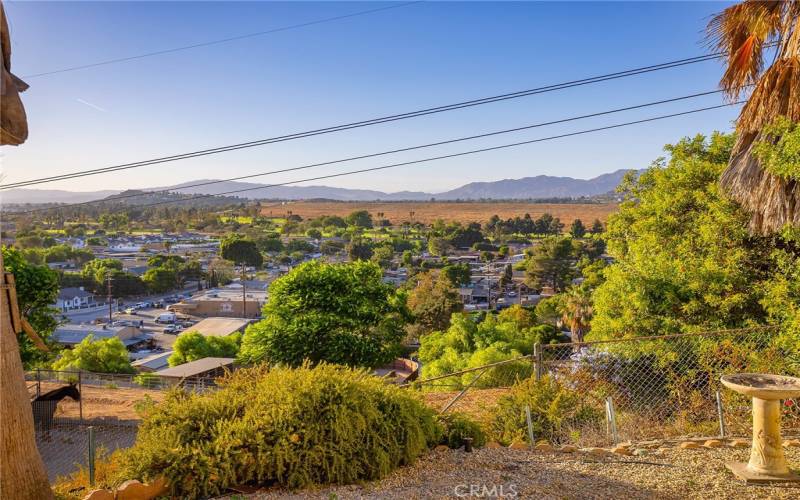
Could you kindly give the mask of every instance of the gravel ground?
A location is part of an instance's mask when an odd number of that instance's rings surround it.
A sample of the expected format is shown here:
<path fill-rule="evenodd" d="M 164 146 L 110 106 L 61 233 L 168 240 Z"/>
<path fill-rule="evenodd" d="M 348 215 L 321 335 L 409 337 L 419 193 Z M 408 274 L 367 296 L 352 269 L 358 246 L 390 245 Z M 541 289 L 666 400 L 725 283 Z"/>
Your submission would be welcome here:
<path fill-rule="evenodd" d="M 800 487 L 746 485 L 733 477 L 724 466 L 725 461 L 747 461 L 750 449 L 723 448 L 687 450 L 672 448 L 642 456 L 615 456 L 597 458 L 586 453 L 547 453 L 503 448 L 478 450 L 469 454 L 462 451 L 433 451 L 412 466 L 399 469 L 383 480 L 362 485 L 340 486 L 294 492 L 272 490 L 250 494 L 247 499 L 295 499 L 318 498 L 330 499 L 385 498 L 410 499 L 435 498 L 605 498 L 625 499 L 652 498 L 666 499 L 693 498 L 777 499 L 800 498 Z M 800 464 L 800 448 L 788 448 L 786 452 L 788 462 L 796 467 Z"/>

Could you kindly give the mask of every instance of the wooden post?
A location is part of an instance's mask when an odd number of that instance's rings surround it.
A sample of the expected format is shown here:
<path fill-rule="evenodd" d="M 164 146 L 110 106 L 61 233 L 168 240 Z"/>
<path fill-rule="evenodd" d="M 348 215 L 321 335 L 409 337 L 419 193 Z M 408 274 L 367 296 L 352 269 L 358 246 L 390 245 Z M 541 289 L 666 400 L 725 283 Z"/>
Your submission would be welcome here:
<path fill-rule="evenodd" d="M 12 287 L 7 280 L 1 254 L 0 257 L 0 341 L 0 423 L 0 497 L 26 500 L 53 499 L 46 471 L 36 445 L 30 399 L 24 379 L 24 373 L 16 333 L 22 330 L 22 322 L 14 324 L 12 318 L 18 314 L 18 306 L 15 300 L 12 304 Z"/>

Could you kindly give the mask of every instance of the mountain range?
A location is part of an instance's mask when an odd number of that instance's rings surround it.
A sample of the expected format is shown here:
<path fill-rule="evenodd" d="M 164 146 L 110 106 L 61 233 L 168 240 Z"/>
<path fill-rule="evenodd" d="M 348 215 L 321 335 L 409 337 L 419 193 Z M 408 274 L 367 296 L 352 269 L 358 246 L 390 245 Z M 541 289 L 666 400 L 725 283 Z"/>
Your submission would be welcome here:
<path fill-rule="evenodd" d="M 196 180 L 172 186 L 143 189 L 142 191 L 168 191 L 184 194 L 212 194 L 244 190 L 230 195 L 250 199 L 301 200 L 324 199 L 343 201 L 408 201 L 490 199 L 539 199 L 591 197 L 608 194 L 614 190 L 628 170 L 618 170 L 589 179 L 578 179 L 567 177 L 541 175 L 516 179 L 506 179 L 488 182 L 473 182 L 445 192 L 435 193 L 404 191 L 389 193 L 379 191 L 320 186 L 271 186 L 265 184 L 225 181 L 210 185 L 195 187 L 188 186 L 213 181 L 210 179 Z M 23 189 L 0 190 L 0 203 L 8 204 L 73 203 L 98 200 L 119 194 L 121 191 L 107 190 L 88 192 L 77 192 L 61 190 Z"/>

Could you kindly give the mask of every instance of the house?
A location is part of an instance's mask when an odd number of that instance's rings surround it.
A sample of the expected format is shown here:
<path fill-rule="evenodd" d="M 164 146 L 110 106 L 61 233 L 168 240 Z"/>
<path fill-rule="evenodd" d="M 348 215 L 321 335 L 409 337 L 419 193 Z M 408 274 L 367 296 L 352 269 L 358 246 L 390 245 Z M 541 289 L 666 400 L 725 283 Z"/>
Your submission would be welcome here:
<path fill-rule="evenodd" d="M 85 290 L 84 287 L 68 287 L 60 289 L 55 306 L 63 312 L 71 310 L 96 306 L 97 305 L 94 294 Z"/>
<path fill-rule="evenodd" d="M 130 349 L 145 345 L 151 342 L 151 338 L 141 332 L 141 330 L 133 326 L 116 326 L 98 325 L 66 324 L 56 328 L 53 334 L 52 339 L 63 346 L 68 347 L 72 347 L 78 344 L 91 334 L 96 339 L 119 338 L 126 347 Z"/>
<path fill-rule="evenodd" d="M 234 368 L 235 358 L 206 357 L 198 360 L 154 372 L 155 374 L 163 378 L 174 379 L 178 381 L 185 379 L 196 379 L 215 378 L 223 375 Z"/>
<path fill-rule="evenodd" d="M 198 332 L 205 336 L 211 336 L 224 337 L 238 332 L 242 333 L 250 322 L 250 320 L 239 318 L 211 317 L 202 320 L 188 329 L 184 332 Z"/>
<path fill-rule="evenodd" d="M 143 358 L 133 361 L 131 364 L 137 371 L 149 373 L 155 372 L 169 368 L 168 359 L 172 354 L 173 350 L 167 351 L 151 354 Z"/>

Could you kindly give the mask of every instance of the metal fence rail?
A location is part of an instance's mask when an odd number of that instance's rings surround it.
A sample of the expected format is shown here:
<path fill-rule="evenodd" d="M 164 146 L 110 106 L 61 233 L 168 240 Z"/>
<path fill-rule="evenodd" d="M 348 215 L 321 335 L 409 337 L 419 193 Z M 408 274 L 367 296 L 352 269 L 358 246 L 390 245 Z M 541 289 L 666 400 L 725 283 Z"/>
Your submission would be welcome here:
<path fill-rule="evenodd" d="M 91 427 L 96 450 L 110 453 L 117 449 L 130 447 L 134 443 L 139 422 L 138 412 L 149 400 L 160 401 L 165 395 L 167 390 L 177 386 L 196 393 L 216 388 L 215 379 L 205 378 L 179 380 L 162 378 L 151 374 L 111 374 L 71 371 L 37 370 L 25 374 L 34 419 L 37 445 L 52 483 L 59 476 L 67 475 L 81 466 L 88 468 L 90 448 L 89 444 Z"/>
<path fill-rule="evenodd" d="M 744 372 L 767 372 L 800 376 L 800 366 L 791 363 L 786 351 L 775 342 L 776 330 L 770 327 L 753 328 L 634 338 L 592 342 L 536 345 L 532 355 L 417 381 L 411 385 L 421 389 L 427 401 L 442 411 L 462 411 L 486 420 L 515 383 L 530 378 L 554 380 L 586 408 L 593 417 L 565 423 L 570 440 L 581 445 L 605 445 L 618 441 L 695 436 L 748 436 L 751 428 L 751 405 L 748 399 L 721 387 L 720 378 L 724 374 Z M 783 425 L 788 433 L 800 434 L 800 401 L 788 400 L 783 403 Z"/>

